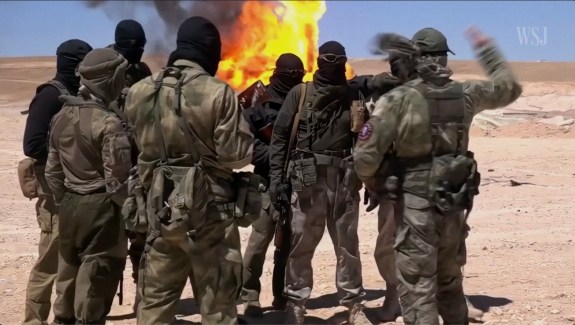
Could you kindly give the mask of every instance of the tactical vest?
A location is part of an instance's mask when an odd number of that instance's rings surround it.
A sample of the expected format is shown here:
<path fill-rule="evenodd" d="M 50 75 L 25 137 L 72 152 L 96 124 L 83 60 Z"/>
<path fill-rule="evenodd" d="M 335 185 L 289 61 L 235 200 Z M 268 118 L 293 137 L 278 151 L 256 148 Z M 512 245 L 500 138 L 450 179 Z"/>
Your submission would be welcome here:
<path fill-rule="evenodd" d="M 301 96 L 305 96 L 300 117 L 300 127 L 299 125 L 297 148 L 301 150 L 320 153 L 325 152 L 339 151 L 347 153 L 344 156 L 350 155 L 354 145 L 356 134 L 351 130 L 352 126 L 352 119 L 351 108 L 356 102 L 360 102 L 365 112 L 365 100 L 361 92 L 350 87 L 347 88 L 346 98 L 347 102 L 342 104 L 339 108 L 334 107 L 329 111 L 314 107 L 314 100 L 317 95 L 313 82 L 307 82 L 306 92 Z M 337 142 L 339 139 L 344 141 Z"/>
<path fill-rule="evenodd" d="M 429 118 L 432 150 L 424 160 L 431 161 L 428 192 L 430 201 L 434 204 L 437 211 L 447 216 L 467 210 L 467 215 L 472 210 L 474 197 L 479 193 L 480 175 L 477 170 L 477 163 L 474 158 L 473 152 L 467 151 L 467 143 L 463 143 L 463 136 L 466 131 L 465 119 L 466 117 L 465 96 L 462 83 L 452 81 L 443 86 L 420 82 L 406 85 L 415 89 L 426 99 Z M 440 132 L 445 132 L 454 127 L 456 131 L 456 149 L 449 148 L 448 144 L 440 137 Z"/>
<path fill-rule="evenodd" d="M 27 157 L 20 161 L 17 169 L 19 182 L 23 195 L 27 198 L 31 199 L 39 197 L 52 197 L 51 191 L 45 179 L 44 171 L 45 167 L 45 163 L 41 163 L 30 157 Z M 37 94 L 43 89 L 48 86 L 52 86 L 58 89 L 61 95 L 69 95 L 69 92 L 65 86 L 59 81 L 52 79 L 37 87 L 36 94 Z M 21 111 L 21 115 L 29 114 L 29 110 Z"/>

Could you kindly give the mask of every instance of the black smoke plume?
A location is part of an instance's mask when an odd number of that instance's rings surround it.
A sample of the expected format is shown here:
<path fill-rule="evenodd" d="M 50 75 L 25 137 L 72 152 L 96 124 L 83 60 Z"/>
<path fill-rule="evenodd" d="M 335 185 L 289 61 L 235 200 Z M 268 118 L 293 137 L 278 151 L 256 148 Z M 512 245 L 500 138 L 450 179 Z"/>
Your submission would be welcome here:
<path fill-rule="evenodd" d="M 139 21 L 144 27 L 148 41 L 146 48 L 146 53 L 164 56 L 171 52 L 175 47 L 175 39 L 179 25 L 186 19 L 192 16 L 202 16 L 213 22 L 219 29 L 223 42 L 232 35 L 236 21 L 240 17 L 245 0 L 225 1 L 182 1 L 176 0 L 128 1 L 88 0 L 84 2 L 87 7 L 104 10 L 110 19 L 118 22 L 123 19 L 135 19 Z M 154 8 L 158 18 L 148 21 L 138 19 L 136 12 L 140 7 L 150 7 Z M 109 36 L 113 41 L 113 35 Z M 162 25 L 157 23 L 161 21 Z"/>

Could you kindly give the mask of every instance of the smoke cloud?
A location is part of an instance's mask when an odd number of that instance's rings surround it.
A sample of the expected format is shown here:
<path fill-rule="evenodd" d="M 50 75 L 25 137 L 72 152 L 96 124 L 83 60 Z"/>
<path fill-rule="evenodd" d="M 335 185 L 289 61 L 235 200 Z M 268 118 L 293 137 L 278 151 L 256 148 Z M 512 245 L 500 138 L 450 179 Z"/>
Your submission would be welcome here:
<path fill-rule="evenodd" d="M 183 21 L 192 16 L 202 16 L 213 22 L 219 29 L 223 42 L 231 37 L 236 23 L 242 12 L 242 7 L 247 0 L 221 1 L 182 1 L 176 0 L 128 1 L 86 0 L 85 4 L 88 8 L 99 9 L 103 10 L 111 20 L 118 22 L 123 19 L 136 19 L 144 26 L 148 42 L 146 49 L 147 54 L 159 55 L 164 57 L 175 49 L 175 41 L 178 28 Z M 157 15 L 156 19 L 148 20 L 138 19 L 136 13 L 138 8 L 152 7 Z M 161 28 L 158 22 L 162 23 Z"/>

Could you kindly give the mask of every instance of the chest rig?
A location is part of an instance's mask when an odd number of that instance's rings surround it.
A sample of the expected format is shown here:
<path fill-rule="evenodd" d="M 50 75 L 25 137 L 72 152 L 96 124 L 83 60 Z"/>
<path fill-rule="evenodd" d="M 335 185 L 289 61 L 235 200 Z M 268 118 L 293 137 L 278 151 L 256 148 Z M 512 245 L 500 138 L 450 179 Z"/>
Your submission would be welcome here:
<path fill-rule="evenodd" d="M 462 154 L 463 147 L 462 143 L 465 130 L 465 120 L 466 114 L 463 85 L 457 82 L 451 82 L 444 86 L 439 86 L 429 83 L 420 82 L 409 86 L 415 89 L 424 97 L 427 102 L 429 117 L 431 141 L 432 148 L 431 153 L 431 157 L 435 157 L 447 154 Z M 440 141 L 440 133 L 446 131 L 449 125 L 454 125 L 456 132 L 456 147 L 454 151 Z"/>

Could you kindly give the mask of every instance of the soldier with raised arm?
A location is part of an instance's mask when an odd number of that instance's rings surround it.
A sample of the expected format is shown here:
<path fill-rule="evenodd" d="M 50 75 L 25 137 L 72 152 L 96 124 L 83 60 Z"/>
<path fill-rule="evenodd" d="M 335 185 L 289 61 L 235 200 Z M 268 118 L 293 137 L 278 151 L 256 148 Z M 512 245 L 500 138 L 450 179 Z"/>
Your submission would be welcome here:
<path fill-rule="evenodd" d="M 483 110 L 503 107 L 510 104 L 520 96 L 522 88 L 494 41 L 475 29 L 469 30 L 469 37 L 479 61 L 491 80 L 484 81 L 476 80 L 461 82 L 450 79 L 452 72 L 447 66 L 447 57 L 443 52 L 421 54 L 420 47 L 433 44 L 445 38 L 430 28 L 412 41 L 396 34 L 382 34 L 378 36 L 378 47 L 385 52 L 398 54 L 414 62 L 419 77 L 391 91 L 378 100 L 373 114 L 363 127 L 355 147 L 354 158 L 356 171 L 369 190 L 381 196 L 396 195 L 399 212 L 395 245 L 399 294 L 405 324 L 439 324 L 439 315 L 446 324 L 468 324 L 468 310 L 463 291 L 460 255 L 465 243 L 466 219 L 473 206 L 473 197 L 478 194 L 479 176 L 473 153 L 468 150 L 469 130 L 474 116 Z"/>

